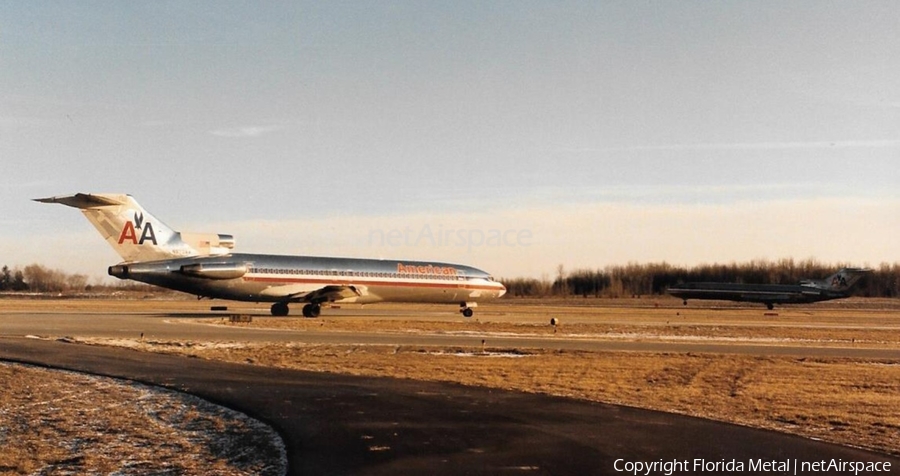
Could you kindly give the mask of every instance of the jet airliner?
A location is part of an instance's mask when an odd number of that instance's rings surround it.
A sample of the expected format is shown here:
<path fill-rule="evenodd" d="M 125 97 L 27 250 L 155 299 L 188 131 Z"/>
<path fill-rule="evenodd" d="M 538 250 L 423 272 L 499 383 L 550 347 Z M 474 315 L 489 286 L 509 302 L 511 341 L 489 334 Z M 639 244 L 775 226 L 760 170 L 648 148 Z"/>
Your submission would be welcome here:
<path fill-rule="evenodd" d="M 79 209 L 122 258 L 122 262 L 108 268 L 109 275 L 122 279 L 129 279 L 208 298 L 255 302 L 271 302 L 271 315 L 287 316 L 290 303 L 303 303 L 302 314 L 306 317 L 318 317 L 323 303 L 369 303 L 382 302 L 455 303 L 465 317 L 471 317 L 478 301 L 498 298 L 506 292 L 505 287 L 484 271 L 465 265 L 426 261 L 390 260 L 232 253 L 235 241 L 232 235 L 184 233 L 174 231 L 141 207 L 129 194 L 89 194 L 79 193 L 73 195 L 34 199 L 43 203 L 58 203 Z"/>
<path fill-rule="evenodd" d="M 851 287 L 861 278 L 872 270 L 857 268 L 845 268 L 822 280 L 804 280 L 794 285 L 763 284 L 719 283 L 686 283 L 668 288 L 667 292 L 671 295 L 682 298 L 686 306 L 688 299 L 725 300 L 762 303 L 766 305 L 769 310 L 773 309 L 775 304 L 794 303 L 805 303 L 844 298 L 849 296 Z"/>

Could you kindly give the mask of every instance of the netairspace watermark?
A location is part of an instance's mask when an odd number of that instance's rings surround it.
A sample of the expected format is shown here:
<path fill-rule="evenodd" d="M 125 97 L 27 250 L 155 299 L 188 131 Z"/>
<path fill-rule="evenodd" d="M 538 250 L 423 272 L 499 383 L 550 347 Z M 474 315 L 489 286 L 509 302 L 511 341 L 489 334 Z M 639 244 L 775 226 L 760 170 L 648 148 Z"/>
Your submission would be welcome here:
<path fill-rule="evenodd" d="M 697 458 L 690 460 L 628 461 L 624 459 L 616 459 L 613 465 L 614 471 L 635 476 L 665 475 L 670 476 L 681 473 L 692 474 L 706 472 L 716 474 L 751 472 L 755 474 L 770 472 L 780 474 L 803 475 L 825 472 L 857 475 L 862 474 L 871 474 L 891 471 L 891 462 L 879 461 L 846 461 L 839 459 L 808 461 L 801 461 L 795 458 L 782 460 L 752 459 L 745 461 L 735 459 L 729 460 L 709 460 Z"/>
<path fill-rule="evenodd" d="M 417 247 L 421 246 L 440 247 L 454 247 L 467 248 L 468 252 L 474 248 L 527 247 L 532 245 L 533 234 L 530 229 L 484 229 L 474 228 L 452 229 L 439 226 L 433 230 L 430 225 L 426 224 L 417 230 L 411 228 L 383 230 L 370 228 L 368 236 L 368 245 L 384 247 Z"/>

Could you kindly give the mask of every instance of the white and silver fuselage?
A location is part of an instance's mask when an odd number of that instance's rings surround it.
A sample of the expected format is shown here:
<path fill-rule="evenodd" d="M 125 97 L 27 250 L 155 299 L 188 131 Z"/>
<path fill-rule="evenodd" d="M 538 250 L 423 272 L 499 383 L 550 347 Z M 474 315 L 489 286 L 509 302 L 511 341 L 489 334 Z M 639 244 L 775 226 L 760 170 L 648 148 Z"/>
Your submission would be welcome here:
<path fill-rule="evenodd" d="M 463 265 L 434 262 L 232 253 L 236 242 L 232 235 L 212 233 L 182 233 L 170 228 L 140 206 L 134 198 L 126 194 L 79 194 L 35 199 L 42 203 L 57 203 L 79 209 L 124 261 L 109 268 L 109 274 L 122 279 L 130 279 L 204 297 L 255 302 L 273 302 L 272 315 L 288 315 L 288 303 L 304 302 L 304 317 L 318 317 L 321 304 L 329 302 L 373 303 L 383 301 L 408 302 L 459 303 L 464 316 L 470 317 L 476 301 L 500 297 L 506 292 L 504 286 L 479 269 Z"/>

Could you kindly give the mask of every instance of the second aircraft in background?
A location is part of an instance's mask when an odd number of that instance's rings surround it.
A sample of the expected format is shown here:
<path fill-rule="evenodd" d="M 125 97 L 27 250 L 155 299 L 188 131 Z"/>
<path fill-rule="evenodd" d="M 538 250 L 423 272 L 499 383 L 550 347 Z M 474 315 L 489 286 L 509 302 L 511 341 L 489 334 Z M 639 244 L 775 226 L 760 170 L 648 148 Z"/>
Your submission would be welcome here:
<path fill-rule="evenodd" d="M 775 304 L 798 303 L 807 303 L 848 297 L 852 287 L 857 281 L 872 270 L 856 268 L 845 268 L 822 280 L 804 280 L 794 285 L 764 284 L 720 283 L 702 282 L 682 284 L 668 288 L 667 292 L 671 295 L 681 298 L 686 305 L 689 299 L 724 300 L 761 303 L 766 305 L 768 309 L 773 309 Z"/>

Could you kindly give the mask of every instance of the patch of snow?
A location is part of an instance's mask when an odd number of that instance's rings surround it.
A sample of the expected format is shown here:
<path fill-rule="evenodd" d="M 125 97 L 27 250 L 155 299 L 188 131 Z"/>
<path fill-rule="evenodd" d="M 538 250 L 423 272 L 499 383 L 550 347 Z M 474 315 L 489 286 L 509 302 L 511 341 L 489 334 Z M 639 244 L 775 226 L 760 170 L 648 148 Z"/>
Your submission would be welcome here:
<path fill-rule="evenodd" d="M 461 351 L 455 352 L 449 352 L 437 351 L 435 352 L 427 352 L 426 355 L 462 357 L 478 357 L 501 358 L 520 358 L 529 357 L 533 355 L 514 352 L 494 352 L 490 351 L 482 352 L 465 352 Z"/>

